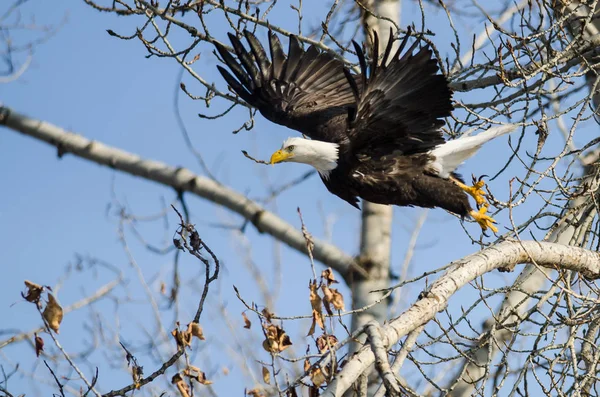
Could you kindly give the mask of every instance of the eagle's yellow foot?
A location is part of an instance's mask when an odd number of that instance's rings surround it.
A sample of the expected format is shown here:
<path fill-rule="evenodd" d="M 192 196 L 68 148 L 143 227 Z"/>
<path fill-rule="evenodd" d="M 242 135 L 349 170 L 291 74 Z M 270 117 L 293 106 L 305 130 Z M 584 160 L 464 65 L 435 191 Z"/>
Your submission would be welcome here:
<path fill-rule="evenodd" d="M 478 211 L 474 210 L 471 210 L 470 214 L 473 219 L 478 223 L 484 232 L 489 228 L 491 230 L 497 234 L 498 230 L 494 223 L 498 223 L 495 220 L 486 214 L 489 205 L 485 204 Z"/>
<path fill-rule="evenodd" d="M 452 179 L 458 186 L 468 194 L 472 196 L 475 200 L 478 208 L 484 205 L 487 205 L 487 200 L 485 199 L 486 193 L 483 189 L 485 183 L 481 176 L 478 181 L 474 176 L 472 176 L 473 182 L 473 186 L 468 186 L 456 179 Z"/>

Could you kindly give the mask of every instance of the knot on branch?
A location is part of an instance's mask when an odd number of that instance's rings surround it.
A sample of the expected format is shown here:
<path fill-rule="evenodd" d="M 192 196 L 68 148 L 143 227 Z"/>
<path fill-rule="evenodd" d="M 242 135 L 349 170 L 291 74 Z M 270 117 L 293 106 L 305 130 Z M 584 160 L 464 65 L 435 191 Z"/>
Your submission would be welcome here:
<path fill-rule="evenodd" d="M 10 115 L 10 112 L 9 108 L 0 105 L 0 125 L 6 125 L 8 119 Z"/>
<path fill-rule="evenodd" d="M 261 229 L 260 224 L 260 219 L 262 215 L 263 215 L 265 211 L 263 209 L 259 209 L 261 210 L 256 211 L 249 220 L 259 233 L 262 234 L 265 232 Z"/>

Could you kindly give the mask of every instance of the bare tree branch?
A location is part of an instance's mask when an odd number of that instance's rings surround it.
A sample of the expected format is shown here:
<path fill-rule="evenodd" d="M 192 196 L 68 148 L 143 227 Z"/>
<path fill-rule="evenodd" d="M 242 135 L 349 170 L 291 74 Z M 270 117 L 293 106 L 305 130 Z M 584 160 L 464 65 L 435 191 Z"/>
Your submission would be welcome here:
<path fill-rule="evenodd" d="M 387 349 L 416 328 L 430 321 L 441 310 L 445 308 L 450 297 L 463 287 L 484 274 L 496 269 L 512 269 L 515 265 L 529 263 L 542 267 L 575 271 L 590 279 L 600 278 L 600 253 L 580 248 L 553 243 L 529 241 L 520 242 L 504 242 L 488 248 L 459 260 L 424 293 L 425 297 L 418 301 L 402 314 L 381 329 L 383 342 Z M 341 372 L 333 379 L 322 396 L 327 397 L 342 396 L 366 369 L 375 362 L 375 356 L 369 345 L 360 349 L 345 365 Z"/>
<path fill-rule="evenodd" d="M 232 210 L 252 222 L 259 232 L 267 233 L 298 251 L 307 254 L 305 241 L 301 232 L 272 213 L 235 191 L 207 178 L 194 174 L 189 169 L 172 167 L 160 162 L 142 159 L 131 153 L 105 145 L 99 142 L 89 140 L 80 135 L 68 132 L 54 125 L 19 114 L 4 106 L 0 106 L 0 124 L 19 132 L 50 144 L 56 147 L 60 156 L 69 153 L 124 172 L 174 188 L 178 192 L 189 192 Z M 344 276 L 366 274 L 354 264 L 354 258 L 344 253 L 332 245 L 315 239 L 313 253 L 315 259 L 332 268 Z"/>

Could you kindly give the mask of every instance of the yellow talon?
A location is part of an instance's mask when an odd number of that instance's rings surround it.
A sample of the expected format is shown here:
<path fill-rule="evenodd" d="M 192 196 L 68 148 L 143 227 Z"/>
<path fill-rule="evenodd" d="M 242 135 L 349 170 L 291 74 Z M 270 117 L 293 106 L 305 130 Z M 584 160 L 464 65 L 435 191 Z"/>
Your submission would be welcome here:
<path fill-rule="evenodd" d="M 486 231 L 488 228 L 497 234 L 498 230 L 494 223 L 498 223 L 494 219 L 487 215 L 488 204 L 484 204 L 478 211 L 474 210 L 471 210 L 470 214 L 473 219 L 479 224 L 483 231 Z"/>
<path fill-rule="evenodd" d="M 473 175 L 473 186 L 468 186 L 463 183 L 457 179 L 453 178 L 452 179 L 454 183 L 468 194 L 472 196 L 475 200 L 478 208 L 484 205 L 488 204 L 485 198 L 487 194 L 482 188 L 485 186 L 485 182 L 480 178 L 478 181 Z"/>

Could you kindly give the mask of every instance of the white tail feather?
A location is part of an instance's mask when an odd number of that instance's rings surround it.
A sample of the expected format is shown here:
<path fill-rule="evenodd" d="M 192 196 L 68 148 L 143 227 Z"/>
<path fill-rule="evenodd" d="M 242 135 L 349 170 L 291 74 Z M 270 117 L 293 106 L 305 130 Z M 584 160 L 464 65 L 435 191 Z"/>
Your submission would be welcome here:
<path fill-rule="evenodd" d="M 460 165 L 466 160 L 476 153 L 479 148 L 488 141 L 513 131 L 518 125 L 511 124 L 491 128 L 483 132 L 473 136 L 462 137 L 445 143 L 437 147 L 430 152 L 436 158 L 431 165 L 440 177 L 447 178 Z"/>

